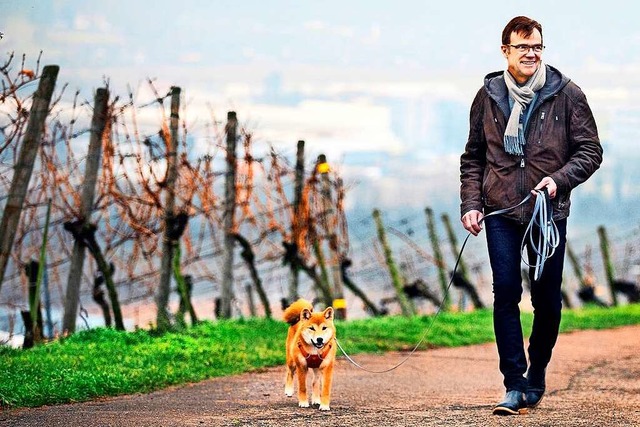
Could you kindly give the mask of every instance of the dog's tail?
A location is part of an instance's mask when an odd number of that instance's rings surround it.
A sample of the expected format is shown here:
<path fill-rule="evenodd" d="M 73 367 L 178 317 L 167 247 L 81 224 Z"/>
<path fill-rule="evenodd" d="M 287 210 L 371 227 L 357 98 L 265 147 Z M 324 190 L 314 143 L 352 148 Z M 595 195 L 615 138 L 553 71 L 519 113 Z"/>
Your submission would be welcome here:
<path fill-rule="evenodd" d="M 296 324 L 300 319 L 300 315 L 304 309 L 308 309 L 309 311 L 313 311 L 313 307 L 311 303 L 304 299 L 299 299 L 293 303 L 285 310 L 283 314 L 283 318 L 285 322 L 292 326 Z"/>

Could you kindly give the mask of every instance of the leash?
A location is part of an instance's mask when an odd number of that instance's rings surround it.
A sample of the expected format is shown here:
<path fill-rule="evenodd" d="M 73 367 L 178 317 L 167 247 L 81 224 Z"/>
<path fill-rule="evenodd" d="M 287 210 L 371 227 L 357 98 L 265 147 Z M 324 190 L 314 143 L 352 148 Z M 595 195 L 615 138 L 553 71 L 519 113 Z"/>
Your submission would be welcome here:
<path fill-rule="evenodd" d="M 552 218 L 553 214 L 553 210 L 549 195 L 546 189 L 542 190 L 535 190 L 538 194 L 536 198 L 532 219 L 529 223 L 522 242 L 521 249 L 521 255 L 525 249 L 527 235 L 532 246 L 531 247 L 536 256 L 536 260 L 534 264 L 529 264 L 528 260 L 526 261 L 522 258 L 527 266 L 534 269 L 534 280 L 539 280 L 542 274 L 545 261 L 553 255 L 560 242 L 559 233 L 556 225 Z M 534 235 L 533 226 L 537 225 L 539 230 L 537 242 L 534 241 Z"/>
<path fill-rule="evenodd" d="M 533 191 L 537 194 L 532 218 L 527 227 L 521 246 L 521 257 L 524 262 L 523 252 L 526 246 L 527 234 L 537 258 L 533 266 L 526 261 L 527 266 L 535 268 L 534 279 L 538 280 L 542 272 L 545 261 L 553 255 L 559 243 L 559 234 L 553 218 L 553 210 L 548 192 L 546 188 Z M 371 373 L 380 374 L 392 371 L 400 367 L 417 351 L 419 347 L 426 339 L 441 312 L 446 296 L 449 292 L 451 286 L 465 247 L 471 235 L 469 231 L 462 245 L 457 258 L 448 284 L 445 290 L 445 295 L 440 303 L 432 320 L 419 340 L 405 358 L 395 365 L 389 368 L 381 370 L 375 370 L 367 368 L 356 362 L 344 349 L 336 337 L 335 340 L 338 347 L 349 362 L 361 370 Z M 482 223 L 489 216 L 501 215 L 516 209 L 530 200 L 533 194 L 529 193 L 521 202 L 514 206 L 491 212 L 482 218 L 478 223 Z M 540 232 L 536 243 L 534 239 L 534 225 L 538 226 Z"/>

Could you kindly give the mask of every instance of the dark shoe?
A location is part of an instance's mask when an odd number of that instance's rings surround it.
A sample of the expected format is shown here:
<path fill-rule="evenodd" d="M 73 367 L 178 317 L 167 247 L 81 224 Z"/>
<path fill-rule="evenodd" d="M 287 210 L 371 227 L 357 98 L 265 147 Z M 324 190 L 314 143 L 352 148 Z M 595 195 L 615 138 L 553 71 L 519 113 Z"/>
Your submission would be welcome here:
<path fill-rule="evenodd" d="M 506 393 L 504 400 L 496 406 L 494 407 L 493 412 L 494 415 L 514 415 L 523 414 L 527 413 L 527 404 L 526 400 L 525 393 L 515 390 L 511 390 Z"/>
<path fill-rule="evenodd" d="M 538 406 L 542 399 L 544 395 L 546 387 L 545 379 L 545 375 L 546 369 L 541 372 L 542 373 L 533 371 L 530 369 L 527 375 L 527 379 L 528 387 L 526 395 L 527 406 L 530 408 L 534 408 Z"/>

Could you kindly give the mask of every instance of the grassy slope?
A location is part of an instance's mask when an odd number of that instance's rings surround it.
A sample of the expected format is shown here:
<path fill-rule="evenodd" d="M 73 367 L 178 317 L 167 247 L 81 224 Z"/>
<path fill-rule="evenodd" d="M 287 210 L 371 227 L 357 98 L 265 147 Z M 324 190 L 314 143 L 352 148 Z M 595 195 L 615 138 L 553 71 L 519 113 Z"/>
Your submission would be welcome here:
<path fill-rule="evenodd" d="M 26 351 L 0 347 L 0 406 L 11 407 L 36 406 L 86 400 L 98 397 L 151 391 L 172 385 L 198 381 L 206 378 L 235 374 L 265 367 L 284 364 L 284 343 L 287 325 L 278 321 L 260 319 L 208 322 L 186 330 L 155 336 L 153 332 L 141 331 L 127 333 L 106 329 L 99 329 L 78 333 L 68 338 Z M 442 313 L 433 324 L 433 317 L 387 317 L 338 322 L 338 337 L 345 350 L 351 354 L 412 348 L 428 329 L 426 343 L 422 347 L 469 345 L 493 341 L 491 310 L 481 310 L 470 313 Z M 605 328 L 640 323 L 640 305 L 628 305 L 610 309 L 590 308 L 573 311 L 564 311 L 562 331 Z M 522 318 L 526 334 L 530 329 L 532 315 L 525 312 Z"/>

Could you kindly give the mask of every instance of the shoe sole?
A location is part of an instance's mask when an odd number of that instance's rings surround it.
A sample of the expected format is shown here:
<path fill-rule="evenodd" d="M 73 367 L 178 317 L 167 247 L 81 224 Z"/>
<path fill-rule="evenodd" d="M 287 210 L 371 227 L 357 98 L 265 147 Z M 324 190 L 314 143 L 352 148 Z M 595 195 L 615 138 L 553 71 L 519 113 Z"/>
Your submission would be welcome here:
<path fill-rule="evenodd" d="M 522 408 L 518 410 L 515 411 L 511 409 L 506 407 L 498 406 L 493 409 L 493 414 L 496 415 L 523 415 L 528 413 L 528 408 Z"/>

